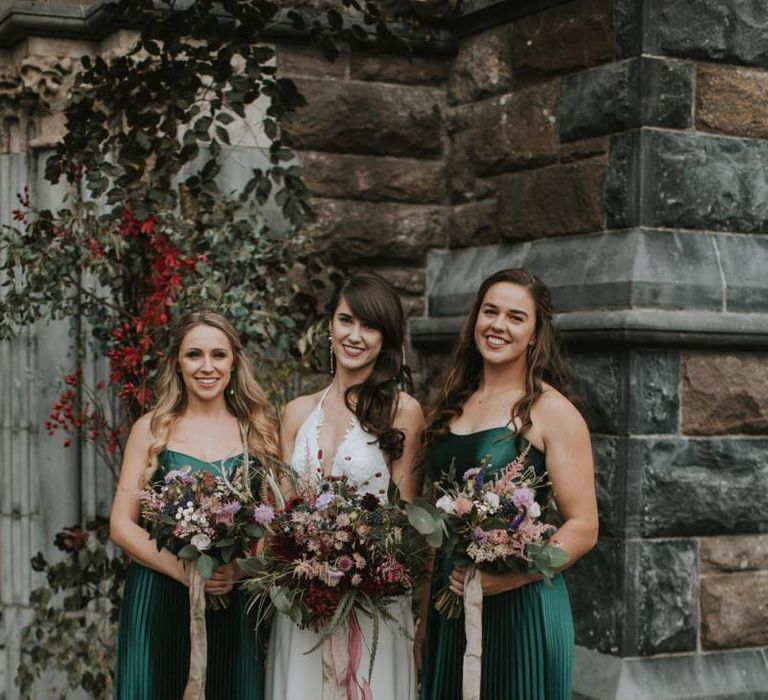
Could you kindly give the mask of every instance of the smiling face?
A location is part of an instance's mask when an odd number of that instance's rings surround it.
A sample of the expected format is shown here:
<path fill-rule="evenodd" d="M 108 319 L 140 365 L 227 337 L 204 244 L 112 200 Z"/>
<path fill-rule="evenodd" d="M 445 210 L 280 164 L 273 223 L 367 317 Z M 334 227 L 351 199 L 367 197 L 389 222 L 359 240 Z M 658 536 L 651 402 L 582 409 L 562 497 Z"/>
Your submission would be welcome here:
<path fill-rule="evenodd" d="M 522 286 L 508 282 L 498 282 L 490 287 L 484 297 L 479 310 L 474 331 L 475 344 L 484 362 L 488 362 L 496 364 L 514 361 L 525 357 L 529 346 L 535 341 L 536 318 L 535 304 L 529 292 Z"/>
<path fill-rule="evenodd" d="M 382 332 L 355 316 L 343 296 L 334 312 L 329 329 L 331 337 L 331 349 L 335 356 L 338 367 L 342 367 L 350 371 L 358 371 L 367 367 L 372 368 L 382 348 L 383 338 Z"/>
<path fill-rule="evenodd" d="M 206 401 L 222 396 L 232 377 L 234 354 L 230 342 L 224 332 L 212 326 L 200 324 L 194 327 L 186 333 L 181 343 L 178 358 L 179 369 L 189 398 L 194 397 Z"/>

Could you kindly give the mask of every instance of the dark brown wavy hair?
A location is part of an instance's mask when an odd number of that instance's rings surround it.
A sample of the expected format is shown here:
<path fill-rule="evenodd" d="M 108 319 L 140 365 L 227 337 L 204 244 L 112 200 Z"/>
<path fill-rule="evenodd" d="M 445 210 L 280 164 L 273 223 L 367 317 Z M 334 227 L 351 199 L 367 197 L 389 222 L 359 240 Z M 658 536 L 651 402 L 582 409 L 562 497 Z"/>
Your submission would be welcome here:
<path fill-rule="evenodd" d="M 382 346 L 371 373 L 362 383 L 349 387 L 345 393 L 345 404 L 354 413 L 363 429 L 375 436 L 378 444 L 390 461 L 395 461 L 403 454 L 404 432 L 393 427 L 398 407 L 398 391 L 402 389 L 410 393 L 413 389 L 411 373 L 403 358 L 405 327 L 405 316 L 399 295 L 388 281 L 376 273 L 366 272 L 354 275 L 338 289 L 330 305 L 331 319 L 343 298 L 356 317 L 382 333 Z"/>
<path fill-rule="evenodd" d="M 482 282 L 470 313 L 463 326 L 453 351 L 452 365 L 435 405 L 428 415 L 425 442 L 429 444 L 448 432 L 450 423 L 462 414 L 464 405 L 471 395 L 478 389 L 483 367 L 482 359 L 474 339 L 474 330 L 482 303 L 489 289 L 495 284 L 504 282 L 517 285 L 527 290 L 535 304 L 536 322 L 533 347 L 527 355 L 525 377 L 525 394 L 511 408 L 510 424 L 517 427 L 518 440 L 532 424 L 531 417 L 532 406 L 542 393 L 542 386 L 545 381 L 571 399 L 571 372 L 563 356 L 557 332 L 553 324 L 553 308 L 550 291 L 538 278 L 522 268 L 509 268 L 495 273 Z"/>

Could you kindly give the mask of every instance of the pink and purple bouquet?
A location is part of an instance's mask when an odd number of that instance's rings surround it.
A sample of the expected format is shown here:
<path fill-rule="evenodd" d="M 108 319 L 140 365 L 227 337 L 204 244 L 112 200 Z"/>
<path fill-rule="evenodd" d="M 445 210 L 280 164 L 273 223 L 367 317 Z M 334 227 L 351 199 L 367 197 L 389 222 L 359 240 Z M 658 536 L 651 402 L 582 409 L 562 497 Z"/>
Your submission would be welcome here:
<path fill-rule="evenodd" d="M 272 509 L 268 506 L 256 504 L 245 481 L 242 469 L 237 469 L 231 476 L 222 470 L 218 474 L 186 467 L 167 472 L 161 482 L 138 493 L 143 524 L 160 551 L 164 546 L 181 558 L 194 563 L 201 577 L 207 580 L 220 567 L 248 554 L 274 516 Z M 211 596 L 208 601 L 212 608 L 227 607 L 227 598 Z"/>
<path fill-rule="evenodd" d="M 392 500 L 381 501 L 371 493 L 359 494 L 359 486 L 342 477 L 325 477 L 318 483 L 306 484 L 299 480 L 294 486 L 295 495 L 283 501 L 269 526 L 262 555 L 239 562 L 240 568 L 249 577 L 242 585 L 253 594 L 253 602 L 263 611 L 270 605 L 288 616 L 301 628 L 313 627 L 321 633 L 316 649 L 345 623 L 353 624 L 354 611 L 359 608 L 377 620 L 390 618 L 385 605 L 394 597 L 410 593 L 425 575 L 430 548 L 410 523 L 402 507 Z M 376 643 L 374 638 L 371 659 L 372 666 Z"/>
<path fill-rule="evenodd" d="M 411 522 L 443 556 L 458 565 L 473 565 L 483 570 L 504 573 L 515 571 L 522 573 L 540 572 L 548 583 L 557 569 L 568 561 L 568 554 L 548 541 L 556 528 L 541 520 L 542 510 L 535 497 L 537 489 L 547 485 L 546 476 L 537 475 L 532 466 L 526 466 L 528 447 L 519 457 L 502 469 L 494 470 L 486 459 L 478 466 L 466 470 L 458 481 L 450 473 L 446 482 L 451 486 L 436 485 L 442 494 L 435 503 L 421 497 L 405 507 Z M 458 617 L 462 608 L 461 599 L 446 586 L 437 596 L 435 602 L 436 609 L 450 618 Z"/>

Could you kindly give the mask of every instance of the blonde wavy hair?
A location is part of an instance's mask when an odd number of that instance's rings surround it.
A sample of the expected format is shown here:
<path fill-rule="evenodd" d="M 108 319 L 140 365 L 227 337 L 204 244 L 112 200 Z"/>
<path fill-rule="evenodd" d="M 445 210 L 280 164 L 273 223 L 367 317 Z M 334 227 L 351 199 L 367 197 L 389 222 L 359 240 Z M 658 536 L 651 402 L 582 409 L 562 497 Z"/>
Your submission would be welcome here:
<path fill-rule="evenodd" d="M 232 348 L 234 359 L 230 383 L 224 394 L 225 403 L 229 411 L 237 418 L 245 447 L 250 455 L 254 455 L 266 466 L 275 460 L 279 453 L 276 422 L 269 416 L 267 398 L 254 376 L 251 363 L 245 352 L 239 335 L 232 324 L 223 316 L 213 311 L 203 310 L 189 313 L 179 319 L 176 323 L 171 336 L 171 342 L 159 371 L 156 383 L 156 402 L 151 412 L 150 427 L 152 438 L 148 451 L 148 467 L 144 475 L 144 485 L 149 484 L 158 466 L 158 455 L 167 447 L 173 426 L 187 406 L 187 395 L 179 367 L 179 354 L 181 345 L 188 332 L 200 325 L 210 326 L 224 332 Z"/>

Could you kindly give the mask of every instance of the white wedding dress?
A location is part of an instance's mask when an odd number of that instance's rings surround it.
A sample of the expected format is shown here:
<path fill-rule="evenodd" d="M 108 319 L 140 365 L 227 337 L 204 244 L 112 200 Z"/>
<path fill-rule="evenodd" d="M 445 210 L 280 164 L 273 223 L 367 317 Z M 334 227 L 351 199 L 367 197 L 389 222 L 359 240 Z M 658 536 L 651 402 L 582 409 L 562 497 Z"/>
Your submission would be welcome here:
<path fill-rule="evenodd" d="M 300 629 L 285 615 L 278 613 L 273 619 L 266 667 L 265 700 L 321 700 L 323 690 L 321 648 L 305 655 L 319 640 L 319 635 L 313 631 Z M 381 620 L 372 676 L 369 680 L 374 700 L 415 700 L 417 696 L 416 671 L 412 653 L 413 621 L 410 596 L 401 596 L 387 608 L 396 622 Z M 359 492 L 373 494 L 383 501 L 389 484 L 389 471 L 383 454 L 373 441 L 375 437 L 365 431 L 353 417 L 333 459 L 331 475 L 348 477 L 350 481 L 361 484 Z M 323 422 L 323 402 L 330 386 L 322 395 L 317 405 L 298 431 L 289 465 L 303 478 L 319 480 L 322 468 L 319 452 L 319 432 Z M 357 615 L 363 638 L 361 659 L 357 676 L 367 680 L 373 634 L 372 620 L 358 610 Z"/>

